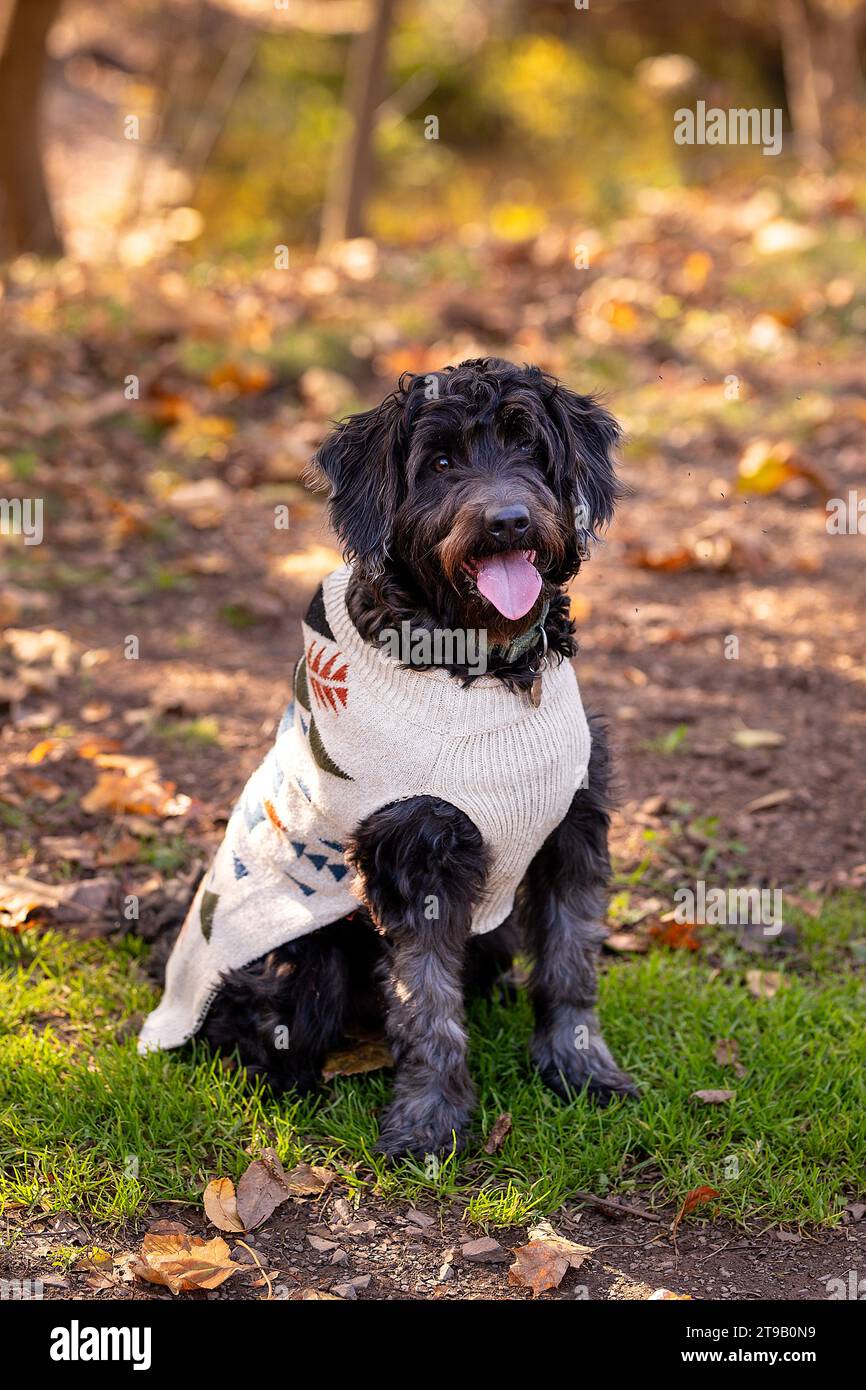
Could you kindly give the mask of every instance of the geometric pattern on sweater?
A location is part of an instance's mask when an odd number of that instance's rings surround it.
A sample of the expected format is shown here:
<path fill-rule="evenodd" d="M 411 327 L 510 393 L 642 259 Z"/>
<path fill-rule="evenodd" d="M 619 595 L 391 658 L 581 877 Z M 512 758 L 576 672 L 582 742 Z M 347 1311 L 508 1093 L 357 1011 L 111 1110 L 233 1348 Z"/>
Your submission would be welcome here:
<path fill-rule="evenodd" d="M 344 849 L 360 823 L 382 807 L 423 794 L 440 798 L 461 809 L 478 829 L 487 850 L 489 866 L 484 892 L 472 915 L 472 933 L 490 932 L 510 914 L 518 886 L 535 854 L 565 815 L 589 763 L 590 736 L 573 669 L 567 661 L 545 669 L 539 706 L 487 675 L 465 688 L 441 669 L 407 668 L 358 633 L 346 609 L 347 568 L 328 575 L 302 623 L 302 653 L 294 674 L 294 700 L 282 718 L 274 744 L 241 793 L 213 861 L 204 876 L 167 965 L 164 999 L 143 1024 L 141 1049 L 178 1046 L 197 1031 L 225 972 L 241 968 L 285 943 L 349 915 L 358 907 L 359 884 Z"/>

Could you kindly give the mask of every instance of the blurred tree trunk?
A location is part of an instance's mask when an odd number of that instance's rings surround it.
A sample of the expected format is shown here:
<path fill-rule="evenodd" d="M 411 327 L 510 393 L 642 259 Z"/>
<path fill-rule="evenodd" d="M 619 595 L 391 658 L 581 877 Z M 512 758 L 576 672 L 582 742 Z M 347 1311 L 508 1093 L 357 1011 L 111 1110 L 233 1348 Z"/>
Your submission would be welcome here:
<path fill-rule="evenodd" d="M 351 119 L 351 130 L 344 147 L 338 151 L 331 184 L 323 212 L 320 244 L 325 247 L 336 241 L 363 235 L 365 231 L 365 210 L 373 172 L 373 147 L 389 36 L 394 16 L 395 0 L 374 0 L 371 25 L 353 39 L 348 68 L 346 105 Z"/>
<path fill-rule="evenodd" d="M 805 159 L 820 160 L 826 158 L 826 152 L 843 141 L 847 124 L 863 105 L 864 87 L 859 51 L 866 9 L 862 0 L 777 0 L 777 12 L 782 51 L 788 107 L 799 152 Z"/>
<path fill-rule="evenodd" d="M 862 105 L 864 96 L 863 75 L 859 53 L 866 11 L 862 0 L 818 0 L 818 8 L 824 21 L 819 39 L 820 64 L 827 89 L 826 96 L 828 106 L 832 103 L 848 109 L 841 114 L 849 114 L 852 108 Z"/>
<path fill-rule="evenodd" d="M 47 55 L 46 44 L 49 31 L 61 7 L 62 0 L 16 0 L 6 28 L 5 42 L 0 62 L 0 257 L 6 259 L 27 251 L 48 256 L 62 255 L 62 243 L 53 215 L 44 176 L 41 145 L 41 91 Z"/>
<path fill-rule="evenodd" d="M 823 124 L 811 25 L 805 0 L 777 0 L 777 7 L 788 109 L 799 154 L 808 161 L 820 160 L 823 155 Z"/>

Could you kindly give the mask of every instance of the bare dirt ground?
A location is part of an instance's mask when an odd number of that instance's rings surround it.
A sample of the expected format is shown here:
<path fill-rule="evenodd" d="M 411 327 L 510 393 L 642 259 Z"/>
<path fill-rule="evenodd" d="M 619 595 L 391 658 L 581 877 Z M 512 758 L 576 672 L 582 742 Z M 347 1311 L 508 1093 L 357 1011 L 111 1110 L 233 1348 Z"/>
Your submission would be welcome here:
<path fill-rule="evenodd" d="M 233 1260 L 247 1268 L 215 1290 L 184 1293 L 191 1299 L 292 1299 L 320 1295 L 363 1300 L 529 1300 L 533 1294 L 508 1280 L 514 1249 L 526 1243 L 521 1228 L 492 1233 L 483 1252 L 473 1253 L 480 1234 L 463 1223 L 459 1207 L 437 1211 L 386 1205 L 367 1199 L 355 1211 L 334 1191 L 324 1203 L 283 1205 L 264 1226 L 238 1244 L 228 1237 Z M 680 1228 L 674 1239 L 669 1232 L 673 1213 L 653 1213 L 654 1219 L 604 1215 L 569 1204 L 555 1218 L 557 1232 L 593 1251 L 579 1269 L 570 1269 L 557 1289 L 541 1295 L 547 1300 L 644 1300 L 657 1290 L 709 1300 L 813 1300 L 850 1296 L 849 1272 L 866 1269 L 866 1223 L 853 1224 L 835 1232 L 746 1231 L 724 1222 Z M 181 1229 L 210 1240 L 214 1233 L 202 1213 L 174 1204 L 152 1206 L 146 1219 L 111 1233 L 66 1216 L 31 1221 L 10 1253 L 0 1259 L 0 1278 L 42 1280 L 44 1298 L 171 1299 L 172 1293 L 134 1278 L 127 1262 L 147 1231 Z M 100 1269 L 99 1262 L 81 1258 L 74 1267 L 46 1276 L 45 1250 L 60 1242 L 110 1251 L 115 1262 Z"/>

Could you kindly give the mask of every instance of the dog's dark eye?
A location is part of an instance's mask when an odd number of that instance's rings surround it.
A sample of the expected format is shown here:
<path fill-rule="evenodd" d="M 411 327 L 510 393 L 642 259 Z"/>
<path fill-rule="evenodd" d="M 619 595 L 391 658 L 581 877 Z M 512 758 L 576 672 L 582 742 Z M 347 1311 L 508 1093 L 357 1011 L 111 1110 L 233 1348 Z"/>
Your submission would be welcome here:
<path fill-rule="evenodd" d="M 432 463 L 433 470 L 438 473 L 443 473 L 452 467 L 450 459 L 443 455 L 435 458 Z"/>

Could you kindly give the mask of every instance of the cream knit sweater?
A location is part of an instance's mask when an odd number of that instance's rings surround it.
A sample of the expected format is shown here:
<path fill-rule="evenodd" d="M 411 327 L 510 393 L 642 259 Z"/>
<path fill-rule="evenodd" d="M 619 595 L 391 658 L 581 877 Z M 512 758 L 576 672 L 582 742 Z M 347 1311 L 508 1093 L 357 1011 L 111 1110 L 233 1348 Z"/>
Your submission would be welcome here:
<path fill-rule="evenodd" d="M 573 669 L 567 661 L 544 671 L 541 705 L 534 707 L 527 694 L 511 693 L 495 677 L 482 677 L 467 689 L 441 669 L 419 670 L 400 665 L 378 647 L 363 640 L 350 619 L 345 600 L 349 571 L 341 568 L 327 577 L 303 623 L 304 654 L 295 670 L 295 699 L 281 722 L 274 747 L 250 779 L 230 819 L 224 839 L 196 895 L 168 963 L 164 998 L 142 1027 L 139 1050 L 179 1046 L 199 1028 L 224 972 L 250 963 L 275 947 L 334 921 L 358 907 L 353 870 L 345 863 L 344 843 L 364 818 L 386 805 L 418 795 L 436 796 L 462 809 L 478 828 L 492 857 L 486 894 L 473 916 L 472 932 L 484 933 L 498 926 L 511 911 L 517 886 L 542 843 L 563 818 L 589 766 L 590 736 Z"/>

